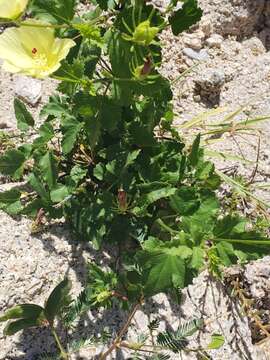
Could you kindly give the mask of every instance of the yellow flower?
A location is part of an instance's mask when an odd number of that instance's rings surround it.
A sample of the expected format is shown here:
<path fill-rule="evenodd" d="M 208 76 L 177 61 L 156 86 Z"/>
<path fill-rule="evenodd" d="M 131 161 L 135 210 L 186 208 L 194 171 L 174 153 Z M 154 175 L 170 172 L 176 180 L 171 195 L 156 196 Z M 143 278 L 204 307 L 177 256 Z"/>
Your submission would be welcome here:
<path fill-rule="evenodd" d="M 70 39 L 63 39 L 55 38 L 54 33 L 54 29 L 46 27 L 46 24 L 36 21 L 28 22 L 23 22 L 20 28 L 7 28 L 4 33 L 0 35 L 0 56 L 4 61 L 2 68 L 6 71 L 14 73 L 19 73 L 38 78 L 44 78 L 56 71 L 60 67 L 60 63 L 67 55 L 69 51 L 76 43 Z"/>
<path fill-rule="evenodd" d="M 0 18 L 9 19 L 17 19 L 24 11 L 25 10 L 29 0 L 0 0 Z"/>

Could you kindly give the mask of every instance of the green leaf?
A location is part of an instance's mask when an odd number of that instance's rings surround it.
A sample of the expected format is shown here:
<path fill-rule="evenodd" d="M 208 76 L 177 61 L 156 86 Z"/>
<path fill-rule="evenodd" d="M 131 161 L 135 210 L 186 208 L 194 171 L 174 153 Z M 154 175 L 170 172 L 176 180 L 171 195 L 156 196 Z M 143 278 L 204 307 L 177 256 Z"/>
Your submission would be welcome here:
<path fill-rule="evenodd" d="M 90 78 L 92 77 L 95 71 L 97 63 L 101 55 L 101 50 L 99 46 L 89 46 L 88 42 L 83 42 L 80 47 L 81 55 L 84 59 L 84 75 Z"/>
<path fill-rule="evenodd" d="M 50 195 L 52 202 L 57 203 L 62 201 L 69 196 L 70 193 L 68 188 L 64 185 L 57 184 L 57 188 L 53 189 L 50 193 Z"/>
<path fill-rule="evenodd" d="M 203 249 L 199 247 L 193 247 L 192 252 L 191 267 L 194 269 L 198 270 L 202 269 L 203 266 L 205 262 L 204 257 L 205 257 L 205 253 Z"/>
<path fill-rule="evenodd" d="M 52 189 L 56 184 L 58 173 L 57 167 L 58 167 L 57 161 L 55 157 L 51 151 L 48 151 L 41 159 L 39 163 L 39 166 L 44 179 L 47 183 L 50 189 Z"/>
<path fill-rule="evenodd" d="M 29 126 L 32 127 L 34 126 L 34 120 L 32 116 L 28 110 L 27 109 L 23 102 L 22 102 L 17 98 L 15 98 L 14 101 L 14 106 L 15 114 L 17 121 L 17 126 L 19 130 L 23 131 L 27 131 L 29 128 Z"/>
<path fill-rule="evenodd" d="M 71 301 L 70 295 L 69 294 L 71 289 L 71 285 L 70 281 L 66 278 L 61 282 L 59 283 L 51 293 L 48 299 L 45 304 L 45 306 L 44 313 L 47 320 L 52 324 L 55 318 L 55 317 L 61 315 L 63 309 L 69 305 Z"/>
<path fill-rule="evenodd" d="M 71 170 L 70 175 L 73 181 L 77 183 L 85 177 L 87 173 L 87 169 L 82 168 L 80 165 L 75 165 Z"/>
<path fill-rule="evenodd" d="M 130 50 L 131 46 L 129 42 L 125 41 L 122 37 L 121 33 L 117 31 L 109 30 L 105 35 L 105 41 L 107 41 L 109 57 L 114 75 L 118 78 L 123 78 L 127 79 L 131 78 L 131 74 L 129 64 L 131 60 L 132 55 Z M 113 98 L 119 100 L 120 103 L 129 103 L 132 96 L 130 87 L 131 83 L 127 83 L 123 82 L 121 83 L 117 82 L 113 82 Z"/>
<path fill-rule="evenodd" d="M 78 238 L 82 241 L 90 241 L 95 249 L 99 249 L 102 242 L 103 238 L 107 232 L 107 225 L 108 221 L 111 225 L 113 212 L 112 208 L 113 204 L 113 197 L 111 193 L 105 191 L 101 194 L 94 197 L 91 193 L 83 199 L 82 197 L 72 200 L 70 207 L 66 207 L 66 217 L 69 221 L 73 230 Z"/>
<path fill-rule="evenodd" d="M 102 10 L 107 10 L 108 8 L 108 2 L 110 1 L 106 0 L 96 0 L 97 3 Z"/>
<path fill-rule="evenodd" d="M 54 136 L 54 130 L 52 126 L 49 122 L 45 122 L 44 125 L 43 123 L 39 129 L 39 134 L 40 136 L 34 140 L 33 145 L 35 148 L 41 147 L 47 144 Z"/>
<path fill-rule="evenodd" d="M 29 159 L 30 158 L 32 154 L 33 146 L 30 144 L 24 144 L 20 146 L 16 149 L 18 150 L 24 154 L 25 158 L 25 159 Z"/>
<path fill-rule="evenodd" d="M 83 125 L 83 124 L 77 121 L 76 118 L 72 117 L 66 117 L 62 122 L 62 131 L 63 135 L 62 144 L 62 149 L 65 155 L 71 152 L 75 144 L 78 135 Z"/>
<path fill-rule="evenodd" d="M 100 28 L 94 25 L 86 23 L 78 23 L 80 24 L 75 24 L 73 25 L 81 34 L 84 38 L 89 40 L 91 44 L 93 44 L 102 48 L 104 44 L 102 35 L 101 34 Z"/>
<path fill-rule="evenodd" d="M 49 204 L 51 202 L 49 194 L 46 190 L 44 186 L 38 178 L 33 172 L 30 176 L 29 175 L 28 181 L 30 185 L 33 189 L 41 198 L 46 204 Z"/>
<path fill-rule="evenodd" d="M 144 274 L 145 283 L 144 290 L 147 295 L 152 295 L 174 288 L 183 288 L 185 284 L 186 264 L 186 260 L 191 257 L 192 251 L 189 247 L 181 245 L 176 241 L 164 242 L 154 238 L 151 238 L 143 243 L 143 250 L 138 254 L 139 264 L 141 264 Z"/>
<path fill-rule="evenodd" d="M 237 261 L 237 257 L 234 251 L 233 245 L 225 241 L 220 241 L 216 246 L 221 262 L 226 266 L 230 266 L 231 265 Z"/>
<path fill-rule="evenodd" d="M 175 194 L 170 197 L 170 206 L 180 215 L 187 215 L 191 213 L 191 214 L 199 207 L 200 203 L 198 195 L 196 189 L 191 187 L 185 186 L 183 186 L 175 192 Z"/>
<path fill-rule="evenodd" d="M 25 156 L 21 151 L 13 149 L 9 149 L 4 155 L 0 157 L 0 173 L 4 174 L 5 175 L 9 175 L 13 177 L 13 178 L 17 180 L 18 179 L 22 176 L 24 167 L 25 160 L 26 160 Z"/>
<path fill-rule="evenodd" d="M 18 332 L 25 329 L 33 327 L 36 327 L 41 325 L 41 322 L 36 318 L 25 318 L 27 319 L 22 319 L 12 322 L 9 323 L 4 329 L 4 335 L 8 336 L 13 335 Z"/>
<path fill-rule="evenodd" d="M 7 212 L 8 214 L 13 215 L 19 214 L 22 210 L 22 205 L 20 200 L 21 196 L 21 192 L 17 189 L 12 189 L 4 192 L 0 192 L 0 209 L 1 209 Z"/>
<path fill-rule="evenodd" d="M 190 163 L 192 166 L 196 166 L 199 160 L 200 156 L 200 134 L 198 134 L 195 139 L 192 146 L 191 152 L 189 156 Z"/>
<path fill-rule="evenodd" d="M 213 231 L 214 236 L 218 238 L 222 238 L 231 237 L 232 235 L 237 237 L 239 234 L 245 232 L 247 224 L 246 220 L 236 216 L 227 215 L 227 216 L 222 217 L 224 218 L 218 220 Z"/>
<path fill-rule="evenodd" d="M 104 179 L 104 171 L 105 173 L 104 165 L 99 163 L 99 164 L 96 165 L 94 169 L 93 174 L 97 179 L 101 181 L 102 180 Z"/>
<path fill-rule="evenodd" d="M 115 129 L 119 121 L 120 123 L 122 110 L 120 105 L 115 101 L 111 99 L 105 97 L 101 99 L 99 117 L 103 128 L 111 132 Z"/>
<path fill-rule="evenodd" d="M 40 209 L 44 207 L 44 205 L 43 201 L 39 198 L 34 199 L 34 200 L 27 203 L 21 212 L 22 215 L 25 215 L 32 219 L 36 219 L 36 217 Z"/>
<path fill-rule="evenodd" d="M 33 304 L 20 304 L 8 310 L 3 314 L 5 315 L 0 316 L 0 322 L 6 321 L 12 319 L 22 319 L 20 318 L 27 319 L 29 318 L 34 319 L 39 318 L 43 311 L 43 307 Z"/>
<path fill-rule="evenodd" d="M 63 79 L 62 81 L 57 88 L 57 90 L 64 94 L 67 94 L 72 96 L 78 87 L 79 82 L 83 79 L 84 73 L 84 61 L 77 58 L 75 58 L 72 63 L 73 64 L 68 63 L 67 60 L 62 61 L 61 66 L 54 74 L 55 76 L 60 78 Z"/>
<path fill-rule="evenodd" d="M 156 190 L 155 190 L 147 194 L 142 196 L 138 201 L 135 208 L 131 211 L 137 216 L 141 216 L 146 214 L 145 213 L 149 205 L 163 198 L 166 198 L 171 196 L 174 195 L 177 189 L 175 188 L 169 187 L 165 187 L 167 188 L 163 188 Z"/>
<path fill-rule="evenodd" d="M 51 116 L 57 118 L 61 118 L 62 115 L 67 115 L 68 113 L 68 105 L 66 101 L 66 97 L 57 95 L 55 95 L 50 97 L 49 101 L 42 109 L 40 113 L 40 116 Z"/>
<path fill-rule="evenodd" d="M 218 349 L 222 347 L 224 345 L 225 341 L 224 337 L 220 334 L 212 334 L 211 337 L 211 341 L 209 345 L 206 347 L 209 349 Z"/>
<path fill-rule="evenodd" d="M 129 133 L 130 131 L 131 140 L 135 143 L 133 144 L 137 144 L 141 147 L 149 147 L 154 145 L 155 144 L 155 140 L 154 138 L 152 129 L 149 129 L 149 126 L 138 121 L 136 122 L 132 122 L 129 127 Z"/>
<path fill-rule="evenodd" d="M 159 254 L 151 254 L 151 260 L 149 259 L 148 263 L 145 264 L 146 268 L 152 265 L 147 275 L 147 280 L 145 284 L 145 292 L 148 296 L 156 294 L 172 288 L 183 288 L 185 283 L 185 262 L 181 257 L 177 256 L 171 256 L 170 254 L 163 253 Z"/>
<path fill-rule="evenodd" d="M 187 339 L 182 337 L 177 337 L 174 332 L 167 330 L 169 331 L 161 332 L 163 333 L 158 333 L 157 339 L 157 343 L 164 349 L 168 349 L 173 352 L 175 353 L 179 353 L 187 347 L 188 343 Z"/>
<path fill-rule="evenodd" d="M 195 176 L 200 180 L 206 180 L 213 175 L 214 169 L 214 164 L 208 161 L 200 163 L 196 171 Z"/>
<path fill-rule="evenodd" d="M 178 328 L 175 335 L 179 338 L 185 338 L 193 335 L 194 334 L 203 327 L 204 324 L 204 320 L 203 319 L 195 318 L 195 319 L 181 323 Z"/>
<path fill-rule="evenodd" d="M 199 208 L 192 215 L 188 216 L 184 216 L 182 220 L 182 225 L 184 230 L 192 235 L 194 241 L 199 243 L 206 234 L 212 234 L 216 221 L 216 216 L 219 209 L 219 204 L 214 194 L 208 193 L 201 203 Z"/>
<path fill-rule="evenodd" d="M 84 126 L 87 136 L 89 144 L 92 150 L 94 149 L 99 139 L 101 132 L 101 125 L 100 121 L 96 118 L 85 119 L 85 126 Z"/>
<path fill-rule="evenodd" d="M 183 5 L 182 8 L 177 11 L 169 18 L 169 22 L 171 25 L 172 31 L 174 35 L 177 35 L 182 32 L 189 29 L 192 25 L 196 24 L 201 18 L 203 13 L 202 9 L 199 6 L 198 8 L 198 4 L 197 0 L 186 0 Z"/>
<path fill-rule="evenodd" d="M 73 18 L 75 13 L 75 9 L 76 1 L 74 0 L 45 0 L 47 1 L 41 0 L 34 0 L 31 8 L 35 15 L 43 20 L 55 22 L 56 21 L 61 24 L 64 23 L 69 23 Z"/>

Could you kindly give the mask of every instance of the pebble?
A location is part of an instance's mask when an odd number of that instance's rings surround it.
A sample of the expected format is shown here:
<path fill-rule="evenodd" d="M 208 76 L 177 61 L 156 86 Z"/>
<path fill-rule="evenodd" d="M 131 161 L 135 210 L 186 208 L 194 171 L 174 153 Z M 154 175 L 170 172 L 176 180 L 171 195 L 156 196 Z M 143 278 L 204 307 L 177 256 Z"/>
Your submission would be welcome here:
<path fill-rule="evenodd" d="M 0 121 L 0 129 L 4 129 L 8 128 L 8 126 L 6 122 L 2 121 Z"/>
<path fill-rule="evenodd" d="M 215 47 L 216 48 L 220 48 L 224 39 L 223 38 L 221 35 L 217 34 L 214 34 L 206 40 L 206 45 L 210 47 L 211 48 Z"/>
<path fill-rule="evenodd" d="M 201 90 L 211 93 L 211 92 L 220 91 L 220 89 L 225 83 L 226 79 L 225 74 L 223 70 L 219 68 L 215 69 L 210 69 L 207 71 L 201 74 L 200 75 L 195 81 L 196 84 L 200 86 Z"/>
<path fill-rule="evenodd" d="M 184 48 L 183 51 L 184 54 L 188 57 L 194 60 L 203 61 L 207 60 L 209 57 L 209 55 L 206 49 L 203 49 L 199 51 L 196 51 L 190 48 Z"/>
<path fill-rule="evenodd" d="M 206 37 L 210 36 L 212 30 L 212 26 L 211 21 L 210 19 L 206 19 L 206 18 L 202 20 L 200 24 L 200 27 L 205 36 Z"/>
<path fill-rule="evenodd" d="M 193 98 L 194 101 L 198 103 L 201 101 L 201 96 L 199 95 L 194 95 Z"/>
<path fill-rule="evenodd" d="M 202 42 L 200 38 L 186 35 L 183 39 L 183 41 L 187 47 L 188 47 L 195 50 L 200 50 L 202 47 Z"/>
<path fill-rule="evenodd" d="M 16 96 L 17 96 L 24 101 L 33 106 L 35 106 L 41 98 L 42 94 L 42 88 L 41 81 L 37 79 L 35 79 L 28 77 L 21 76 L 16 78 L 15 83 L 15 92 Z"/>

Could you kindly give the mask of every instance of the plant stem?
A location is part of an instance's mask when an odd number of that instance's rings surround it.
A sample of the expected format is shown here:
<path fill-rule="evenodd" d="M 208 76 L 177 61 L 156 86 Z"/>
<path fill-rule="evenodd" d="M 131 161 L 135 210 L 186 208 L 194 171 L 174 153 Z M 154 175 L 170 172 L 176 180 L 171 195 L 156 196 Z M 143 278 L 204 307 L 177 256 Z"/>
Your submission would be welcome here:
<path fill-rule="evenodd" d="M 143 346 L 142 344 L 142 348 L 138 348 L 135 346 L 134 346 L 131 344 L 125 342 L 121 342 L 119 345 L 119 347 L 123 347 L 128 349 L 140 352 L 144 352 L 157 354 L 158 352 L 158 351 L 143 349 L 144 344 Z"/>
<path fill-rule="evenodd" d="M 141 299 L 139 302 L 134 305 L 132 310 L 126 322 L 120 331 L 118 335 L 109 348 L 106 352 L 100 355 L 98 359 L 101 360 L 105 360 L 108 355 L 116 348 L 121 344 L 121 340 L 123 336 L 126 332 L 136 312 L 140 306 L 141 304 Z"/>
<path fill-rule="evenodd" d="M 57 29 L 64 28 L 69 28 L 72 26 L 65 24 L 50 24 L 46 23 L 42 24 L 43 23 L 37 24 L 39 23 L 23 22 L 16 22 L 15 24 L 18 26 L 34 27 L 39 28 L 53 28 Z"/>
<path fill-rule="evenodd" d="M 156 220 L 156 221 L 162 228 L 168 232 L 173 235 L 174 234 L 178 234 L 179 232 L 175 230 L 174 230 L 171 228 L 166 224 L 159 218 L 159 219 Z"/>
<path fill-rule="evenodd" d="M 266 238 L 265 240 L 247 239 L 227 239 L 219 238 L 215 238 L 211 240 L 214 242 L 223 242 L 221 241 L 232 243 L 236 243 L 253 246 L 254 245 L 268 245 L 269 247 L 270 240 Z"/>
<path fill-rule="evenodd" d="M 68 360 L 69 358 L 68 354 L 65 350 L 55 330 L 53 326 L 51 326 L 51 331 L 55 339 L 57 345 L 60 351 L 60 357 L 64 360 Z"/>

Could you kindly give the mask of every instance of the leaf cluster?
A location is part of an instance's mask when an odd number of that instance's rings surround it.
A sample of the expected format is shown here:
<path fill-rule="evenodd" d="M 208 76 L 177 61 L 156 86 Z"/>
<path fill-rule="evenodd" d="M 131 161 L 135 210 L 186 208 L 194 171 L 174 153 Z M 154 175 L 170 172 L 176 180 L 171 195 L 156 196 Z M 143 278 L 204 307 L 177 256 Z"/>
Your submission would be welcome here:
<path fill-rule="evenodd" d="M 57 285 L 51 293 L 45 303 L 44 307 L 34 304 L 21 304 L 14 307 L 6 311 L 0 318 L 0 322 L 5 322 L 11 319 L 6 326 L 4 330 L 4 335 L 12 335 L 18 332 L 18 331 L 32 327 L 45 326 L 49 326 L 53 328 L 56 317 L 61 317 L 64 310 L 71 302 L 71 298 L 69 294 L 71 287 L 70 281 L 66 278 Z"/>

